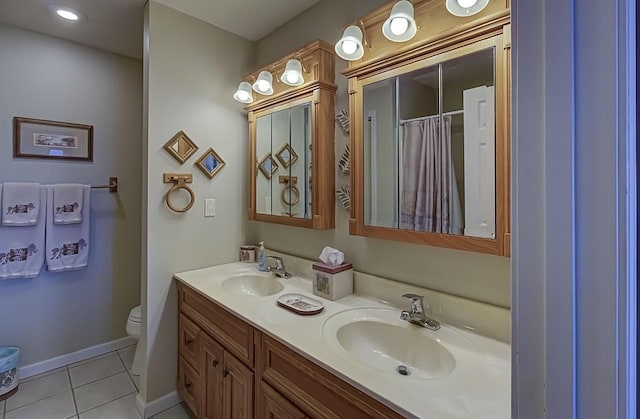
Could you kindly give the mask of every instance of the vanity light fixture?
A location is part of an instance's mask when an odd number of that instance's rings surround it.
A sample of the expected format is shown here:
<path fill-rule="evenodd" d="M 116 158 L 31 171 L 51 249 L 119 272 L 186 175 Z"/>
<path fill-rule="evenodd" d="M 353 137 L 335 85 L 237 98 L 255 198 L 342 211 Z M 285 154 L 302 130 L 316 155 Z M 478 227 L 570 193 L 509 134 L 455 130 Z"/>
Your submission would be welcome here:
<path fill-rule="evenodd" d="M 268 96 L 274 94 L 273 87 L 273 75 L 268 71 L 261 71 L 258 76 L 257 80 L 255 82 L 252 87 L 254 91 L 262 95 Z"/>
<path fill-rule="evenodd" d="M 466 17 L 474 15 L 482 11 L 488 4 L 490 0 L 446 0 L 446 8 L 452 15 L 460 17 Z"/>
<path fill-rule="evenodd" d="M 303 68 L 302 62 L 296 58 L 295 58 L 288 61 L 286 65 L 285 70 L 280 79 L 284 83 L 290 86 L 301 86 L 304 82 L 304 78 L 302 74 Z"/>
<path fill-rule="evenodd" d="M 233 97 L 237 102 L 248 104 L 253 103 L 252 87 L 250 83 L 244 81 L 239 84 L 238 88 Z"/>
<path fill-rule="evenodd" d="M 336 43 L 335 50 L 338 56 L 348 61 L 354 61 L 360 59 L 364 54 L 363 42 L 366 46 L 366 42 L 364 39 L 363 31 L 359 26 L 353 25 L 349 25 L 345 30 L 340 40 Z"/>
<path fill-rule="evenodd" d="M 414 8 L 412 3 L 407 0 L 399 0 L 393 7 L 389 16 L 382 26 L 382 32 L 386 38 L 394 42 L 404 42 L 408 41 L 414 37 L 417 31 L 417 26 L 414 17 Z M 475 1 L 473 0 L 459 0 L 462 1 Z"/>

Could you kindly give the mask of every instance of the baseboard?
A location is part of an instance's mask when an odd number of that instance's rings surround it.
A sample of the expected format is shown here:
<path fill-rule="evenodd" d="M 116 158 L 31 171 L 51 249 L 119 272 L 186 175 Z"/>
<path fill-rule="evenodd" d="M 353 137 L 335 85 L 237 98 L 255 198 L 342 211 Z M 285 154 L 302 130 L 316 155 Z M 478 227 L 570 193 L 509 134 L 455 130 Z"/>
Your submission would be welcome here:
<path fill-rule="evenodd" d="M 20 378 L 23 379 L 52 370 L 74 363 L 130 346 L 138 342 L 130 337 L 126 337 L 120 339 L 94 346 L 74 352 L 59 356 L 54 358 L 29 365 L 20 367 Z"/>
<path fill-rule="evenodd" d="M 178 404 L 182 401 L 177 392 L 175 391 L 146 404 L 139 393 L 136 398 L 136 409 L 142 418 L 145 419 L 150 418 Z"/>

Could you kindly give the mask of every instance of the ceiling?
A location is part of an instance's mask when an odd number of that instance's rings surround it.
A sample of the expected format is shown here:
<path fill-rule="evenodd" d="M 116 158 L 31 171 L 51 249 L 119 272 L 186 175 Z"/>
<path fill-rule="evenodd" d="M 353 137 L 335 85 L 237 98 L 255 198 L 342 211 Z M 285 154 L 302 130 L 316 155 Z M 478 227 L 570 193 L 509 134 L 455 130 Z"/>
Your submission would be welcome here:
<path fill-rule="evenodd" d="M 142 59 L 142 45 L 144 10 L 145 0 L 0 0 L 0 22 L 32 30 L 138 59 Z M 320 0 L 154 0 L 163 4 L 253 41 L 258 40 L 319 1 Z M 66 6 L 82 13 L 86 19 L 80 22 L 69 22 L 55 16 L 49 8 L 50 4 Z"/>
<path fill-rule="evenodd" d="M 192 16 L 200 19 L 250 40 L 255 41 L 260 39 L 318 2 L 320 0 L 155 0 L 158 2 Z"/>
<path fill-rule="evenodd" d="M 145 0 L 0 0 L 0 22 L 32 30 L 138 59 L 142 59 L 142 43 Z M 85 16 L 86 20 L 79 22 L 68 22 L 54 15 L 49 8 L 50 4 L 62 5 L 77 10 Z"/>

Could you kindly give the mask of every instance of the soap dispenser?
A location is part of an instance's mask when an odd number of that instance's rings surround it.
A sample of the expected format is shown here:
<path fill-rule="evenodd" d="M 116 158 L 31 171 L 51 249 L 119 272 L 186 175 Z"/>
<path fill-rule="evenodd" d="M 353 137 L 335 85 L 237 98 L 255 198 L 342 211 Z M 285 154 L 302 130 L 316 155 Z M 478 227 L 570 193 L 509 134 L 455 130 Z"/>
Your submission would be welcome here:
<path fill-rule="evenodd" d="M 263 240 L 259 244 L 260 246 L 258 250 L 257 261 L 258 259 L 258 270 L 263 272 L 267 272 L 268 271 L 267 258 Z"/>

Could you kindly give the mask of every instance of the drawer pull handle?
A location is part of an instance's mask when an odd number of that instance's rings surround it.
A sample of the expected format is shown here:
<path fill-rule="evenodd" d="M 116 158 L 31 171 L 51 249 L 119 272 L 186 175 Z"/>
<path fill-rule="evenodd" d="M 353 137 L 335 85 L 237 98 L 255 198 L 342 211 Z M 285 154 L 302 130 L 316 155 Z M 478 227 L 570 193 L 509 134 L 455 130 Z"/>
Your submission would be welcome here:
<path fill-rule="evenodd" d="M 225 377 L 225 378 L 229 375 L 229 371 L 228 370 L 224 370 L 223 373 L 223 377 Z"/>
<path fill-rule="evenodd" d="M 219 363 L 217 359 L 215 359 L 212 361 L 212 365 L 215 369 Z"/>

